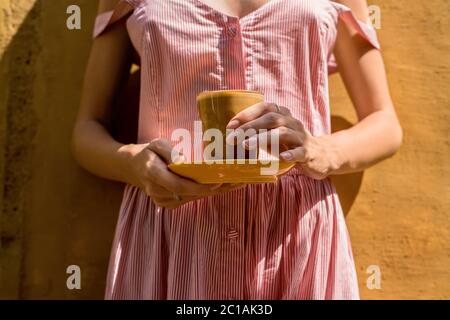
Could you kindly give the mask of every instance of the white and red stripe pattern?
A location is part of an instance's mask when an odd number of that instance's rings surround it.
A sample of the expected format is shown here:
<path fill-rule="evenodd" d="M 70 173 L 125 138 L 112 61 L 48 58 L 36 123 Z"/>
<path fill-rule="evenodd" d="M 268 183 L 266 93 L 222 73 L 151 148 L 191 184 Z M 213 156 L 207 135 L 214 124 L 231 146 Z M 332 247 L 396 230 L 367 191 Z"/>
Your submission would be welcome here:
<path fill-rule="evenodd" d="M 316 181 L 305 176 L 296 168 L 273 184 L 249 185 L 243 189 L 189 203 L 175 210 L 169 210 L 157 207 L 142 190 L 131 186 L 126 187 L 113 246 L 107 282 L 106 299 L 359 299 L 359 294 L 350 242 L 339 200 L 330 180 Z M 263 92 L 267 100 L 285 106 L 315 135 L 330 134 L 330 112 L 328 96 L 328 72 L 336 69 L 332 56 L 339 16 L 377 49 L 379 44 L 371 26 L 356 20 L 348 8 L 327 0 L 273 0 L 243 18 L 228 16 L 198 0 L 121 0 L 115 11 L 102 14 L 97 20 L 94 36 L 101 36 L 111 24 L 126 21 L 131 40 L 141 58 L 141 96 L 139 130 L 139 143 L 162 137 L 170 139 L 173 129 L 182 128 L 194 131 L 194 121 L 198 119 L 196 95 L 204 90 L 243 89 Z"/>

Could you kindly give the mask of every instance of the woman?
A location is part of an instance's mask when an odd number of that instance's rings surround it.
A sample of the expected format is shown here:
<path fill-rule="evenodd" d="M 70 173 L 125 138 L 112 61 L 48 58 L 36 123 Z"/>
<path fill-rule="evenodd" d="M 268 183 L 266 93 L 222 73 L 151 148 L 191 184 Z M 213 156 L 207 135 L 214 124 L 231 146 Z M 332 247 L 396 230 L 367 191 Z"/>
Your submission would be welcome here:
<path fill-rule="evenodd" d="M 394 154 L 401 144 L 402 134 L 391 100 L 376 36 L 368 21 L 367 7 L 364 0 L 343 0 L 339 3 L 325 0 L 102 0 L 94 34 L 95 39 L 87 70 L 81 108 L 74 132 L 74 153 L 81 165 L 98 176 L 127 183 L 112 251 L 107 281 L 106 299 L 359 299 L 359 294 L 352 252 L 339 199 L 328 176 L 360 171 Z M 220 185 L 200 185 L 171 173 L 168 169 L 172 146 L 169 141 L 172 131 L 178 128 L 193 130 L 194 121 L 198 119 L 195 97 L 204 90 L 243 89 L 263 92 L 267 101 L 238 114 L 228 128 L 280 129 L 281 143 L 290 149 L 280 155 L 286 160 L 297 162 L 297 166 L 276 183 L 240 186 Z M 124 145 L 114 140 L 109 133 L 111 107 L 121 79 L 129 69 L 132 49 L 139 53 L 142 76 L 138 144 Z M 331 134 L 327 75 L 339 69 L 360 121 L 350 129 Z"/>

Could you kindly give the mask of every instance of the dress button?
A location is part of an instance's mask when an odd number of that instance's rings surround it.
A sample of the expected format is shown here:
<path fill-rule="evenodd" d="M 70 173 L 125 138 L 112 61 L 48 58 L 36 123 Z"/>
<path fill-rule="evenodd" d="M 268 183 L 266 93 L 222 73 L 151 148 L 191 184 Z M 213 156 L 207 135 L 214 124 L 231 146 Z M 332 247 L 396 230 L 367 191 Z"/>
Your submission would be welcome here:
<path fill-rule="evenodd" d="M 236 36 L 238 31 L 237 28 L 238 27 L 232 26 L 229 27 L 227 32 L 229 37 L 233 37 L 232 38 Z"/>
<path fill-rule="evenodd" d="M 234 229 L 230 229 L 227 234 L 227 238 L 230 240 L 237 239 L 239 237 L 239 233 Z"/>

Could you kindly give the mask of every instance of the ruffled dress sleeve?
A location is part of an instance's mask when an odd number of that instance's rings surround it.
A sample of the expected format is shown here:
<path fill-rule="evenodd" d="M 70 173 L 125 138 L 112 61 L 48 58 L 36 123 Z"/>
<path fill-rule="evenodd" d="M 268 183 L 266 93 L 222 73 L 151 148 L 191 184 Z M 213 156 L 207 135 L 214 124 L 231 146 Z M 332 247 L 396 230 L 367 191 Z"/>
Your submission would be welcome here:
<path fill-rule="evenodd" d="M 337 21 L 341 20 L 348 26 L 357 32 L 357 34 L 365 40 L 374 48 L 380 50 L 380 44 L 375 29 L 370 22 L 364 22 L 356 18 L 351 9 L 344 5 L 331 1 L 330 1 L 334 9 L 337 16 Z M 329 74 L 337 72 L 338 66 L 335 58 L 332 53 L 328 62 L 328 70 Z"/>
<path fill-rule="evenodd" d="M 142 4 L 143 0 L 120 0 L 116 6 L 114 10 L 109 11 L 99 14 L 96 19 L 93 32 L 93 36 L 94 38 L 98 37 L 104 33 L 107 32 L 110 27 L 116 24 L 125 22 L 128 17 L 132 14 L 134 10 Z"/>

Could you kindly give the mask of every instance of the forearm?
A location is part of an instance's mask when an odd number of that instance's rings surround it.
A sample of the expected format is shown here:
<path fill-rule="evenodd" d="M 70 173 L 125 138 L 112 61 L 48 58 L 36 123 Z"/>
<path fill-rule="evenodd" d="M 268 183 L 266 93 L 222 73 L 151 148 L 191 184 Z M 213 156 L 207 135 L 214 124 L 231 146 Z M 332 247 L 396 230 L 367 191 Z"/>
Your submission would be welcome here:
<path fill-rule="evenodd" d="M 357 124 L 349 129 L 337 132 L 329 136 L 330 142 L 333 147 L 333 156 L 336 160 L 337 166 L 332 170 L 331 174 L 343 174 L 361 171 L 368 168 L 381 161 L 394 155 L 400 146 L 402 141 L 402 131 L 394 111 L 387 109 L 374 112 L 366 117 Z"/>
<path fill-rule="evenodd" d="M 96 175 L 106 179 L 127 183 L 132 183 L 129 166 L 130 160 L 144 146 L 134 145 L 126 145 L 116 142 L 102 124 L 94 120 L 84 120 L 78 122 L 75 127 L 73 135 L 72 144 L 73 153 L 79 164 L 88 171 Z"/>

